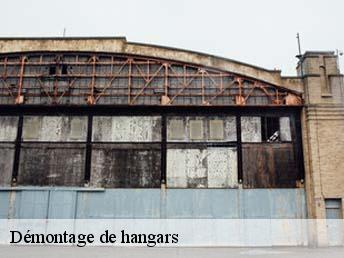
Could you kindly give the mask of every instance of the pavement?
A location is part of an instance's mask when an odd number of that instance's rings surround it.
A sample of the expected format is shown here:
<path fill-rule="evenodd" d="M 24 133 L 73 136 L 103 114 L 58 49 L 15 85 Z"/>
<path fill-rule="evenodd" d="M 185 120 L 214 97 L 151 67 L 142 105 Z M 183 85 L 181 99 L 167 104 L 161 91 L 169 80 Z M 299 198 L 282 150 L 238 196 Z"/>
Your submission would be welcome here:
<path fill-rule="evenodd" d="M 214 258 L 234 258 L 238 257 L 242 258 L 246 257 L 255 258 L 321 258 L 344 258 L 344 247 L 315 248 L 295 247 L 251 248 L 220 248 L 216 247 L 212 248 L 173 248 L 123 247 L 86 247 L 80 248 L 76 247 L 48 246 L 11 246 L 5 245 L 0 247 L 0 258 L 62 258 L 112 258 L 117 257 L 124 258 L 128 257 L 147 258 L 161 257 L 168 258 L 176 257 L 197 258 L 209 257 Z"/>

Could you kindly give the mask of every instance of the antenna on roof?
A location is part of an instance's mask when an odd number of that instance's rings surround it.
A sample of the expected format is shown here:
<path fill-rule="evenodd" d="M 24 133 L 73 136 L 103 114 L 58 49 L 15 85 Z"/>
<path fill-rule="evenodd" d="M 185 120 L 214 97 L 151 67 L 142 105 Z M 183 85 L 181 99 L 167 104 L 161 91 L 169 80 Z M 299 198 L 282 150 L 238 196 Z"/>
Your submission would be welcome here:
<path fill-rule="evenodd" d="M 63 31 L 63 37 L 67 36 L 66 35 L 66 28 L 64 28 Z"/>
<path fill-rule="evenodd" d="M 298 46 L 298 52 L 299 52 L 297 56 L 295 56 L 299 59 L 300 69 L 300 74 L 302 78 L 303 76 L 303 64 L 301 48 L 300 39 L 300 35 L 301 34 L 297 33 L 297 37 L 296 35 Z"/>
<path fill-rule="evenodd" d="M 299 56 L 301 56 L 301 54 L 302 56 L 301 51 L 300 36 L 299 33 L 297 33 L 297 37 L 296 35 L 298 46 Z"/>

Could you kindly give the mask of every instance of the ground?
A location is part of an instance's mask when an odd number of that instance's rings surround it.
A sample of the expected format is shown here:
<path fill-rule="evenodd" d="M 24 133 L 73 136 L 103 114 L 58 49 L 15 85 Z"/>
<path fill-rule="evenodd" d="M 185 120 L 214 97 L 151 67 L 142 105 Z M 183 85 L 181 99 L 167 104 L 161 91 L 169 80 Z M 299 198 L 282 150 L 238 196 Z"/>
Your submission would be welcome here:
<path fill-rule="evenodd" d="M 238 257 L 267 258 L 275 258 L 279 257 L 288 258 L 340 258 L 344 258 L 344 247 L 318 248 L 310 248 L 288 247 L 282 248 L 278 247 L 272 248 L 138 248 L 88 247 L 84 248 L 70 247 L 55 247 L 51 246 L 41 247 L 26 247 L 0 246 L 0 257 L 3 258 L 59 258 L 63 257 L 74 258 L 109 258 L 118 257 L 122 258 L 129 257 L 136 257 L 140 258 L 145 257 L 149 258 L 156 257 L 162 257 L 166 258 L 175 257 L 183 257 L 190 258 L 194 257 L 201 258 L 205 257 L 218 258 L 227 257 L 234 258 Z"/>

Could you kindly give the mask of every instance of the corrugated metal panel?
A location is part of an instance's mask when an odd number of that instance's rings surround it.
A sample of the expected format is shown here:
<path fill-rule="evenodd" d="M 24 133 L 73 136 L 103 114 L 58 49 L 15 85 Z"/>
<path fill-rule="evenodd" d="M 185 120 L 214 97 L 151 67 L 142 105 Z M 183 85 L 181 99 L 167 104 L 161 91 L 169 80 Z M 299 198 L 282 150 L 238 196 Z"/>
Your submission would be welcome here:
<path fill-rule="evenodd" d="M 166 198 L 166 217 L 171 218 L 239 218 L 239 191 L 235 189 L 215 189 L 217 190 L 209 189 L 172 189 L 167 191 Z"/>
<path fill-rule="evenodd" d="M 41 218 L 80 218 L 84 219 L 101 218 L 236 218 L 265 219 L 301 219 L 306 218 L 305 195 L 303 189 L 219 189 L 171 189 L 167 190 L 153 189 L 110 189 L 102 191 L 83 190 L 71 188 L 67 190 L 55 188 L 40 190 L 0 191 L 0 218 L 25 218 L 30 219 Z"/>
<path fill-rule="evenodd" d="M 9 194 L 11 194 L 7 191 L 0 191 L 0 219 L 6 219 L 8 218 L 9 206 L 10 198 Z"/>
<path fill-rule="evenodd" d="M 160 218 L 160 189 L 110 189 L 103 192 L 79 192 L 77 202 L 77 218 L 87 219 L 94 218 Z"/>
<path fill-rule="evenodd" d="M 76 201 L 77 193 L 76 191 L 51 190 L 50 192 L 48 216 L 49 219 L 70 219 L 75 217 L 76 205 L 77 205 Z"/>
<path fill-rule="evenodd" d="M 22 191 L 18 192 L 15 201 L 15 215 L 14 215 L 16 219 L 43 219 L 47 218 L 48 212 L 48 205 L 50 191 L 42 190 L 30 190 L 28 191 Z"/>
<path fill-rule="evenodd" d="M 271 218 L 271 203 L 270 190 L 264 189 L 249 189 L 251 190 L 246 190 L 240 191 L 240 197 L 242 213 L 242 217 L 245 218 L 254 219 L 258 219 L 262 218 L 267 219 Z"/>

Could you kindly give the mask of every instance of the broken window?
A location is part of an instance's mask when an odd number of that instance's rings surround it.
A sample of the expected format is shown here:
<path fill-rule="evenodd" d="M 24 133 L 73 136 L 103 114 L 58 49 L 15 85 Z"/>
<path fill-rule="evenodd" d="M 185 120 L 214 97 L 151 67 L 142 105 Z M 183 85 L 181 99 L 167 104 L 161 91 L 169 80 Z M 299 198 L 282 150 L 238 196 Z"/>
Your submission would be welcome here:
<path fill-rule="evenodd" d="M 68 74 L 68 66 L 65 64 L 64 63 L 61 67 L 61 74 L 64 75 Z"/>
<path fill-rule="evenodd" d="M 275 142 L 280 141 L 280 132 L 279 117 L 262 117 L 261 123 L 262 129 L 262 140 L 268 142 Z"/>
<path fill-rule="evenodd" d="M 49 69 L 49 75 L 56 75 L 56 70 L 57 72 L 56 66 L 50 66 Z"/>

